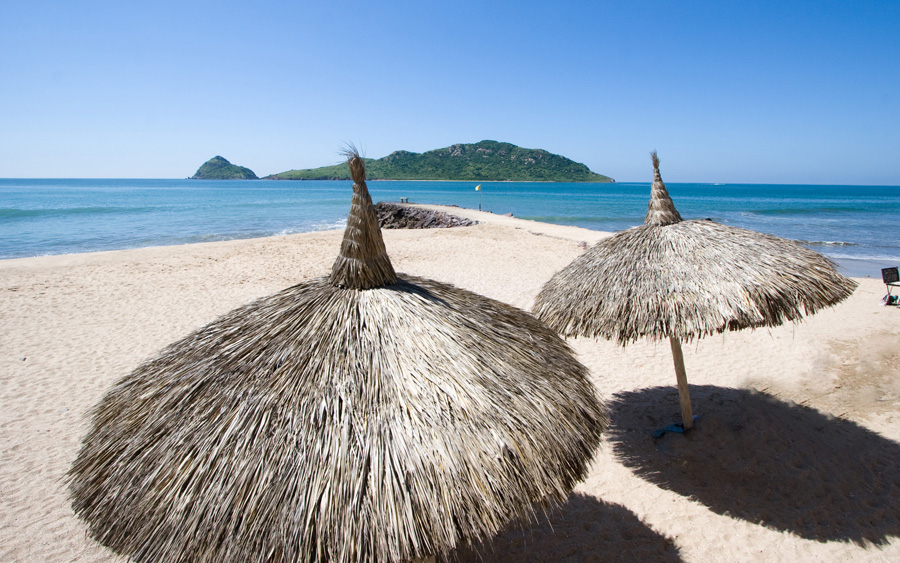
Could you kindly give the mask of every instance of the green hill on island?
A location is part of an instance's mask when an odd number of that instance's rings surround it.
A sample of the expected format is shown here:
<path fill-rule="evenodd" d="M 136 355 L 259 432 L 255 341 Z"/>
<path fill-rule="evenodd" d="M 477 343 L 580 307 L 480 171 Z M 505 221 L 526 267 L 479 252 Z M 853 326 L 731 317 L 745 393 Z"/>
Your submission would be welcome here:
<path fill-rule="evenodd" d="M 231 164 L 228 160 L 220 156 L 215 156 L 203 164 L 190 179 L 214 179 L 218 180 L 243 179 L 258 179 L 257 175 L 248 168 Z"/>
<path fill-rule="evenodd" d="M 365 159 L 367 178 L 371 180 L 440 180 L 463 181 L 537 181 L 560 182 L 615 182 L 612 178 L 593 172 L 585 165 L 541 149 L 526 149 L 509 143 L 486 140 L 473 144 L 457 144 L 444 148 L 421 153 L 397 151 L 379 159 Z M 292 170 L 267 176 L 262 179 L 287 180 L 350 180 L 346 163 L 312 169 Z"/>

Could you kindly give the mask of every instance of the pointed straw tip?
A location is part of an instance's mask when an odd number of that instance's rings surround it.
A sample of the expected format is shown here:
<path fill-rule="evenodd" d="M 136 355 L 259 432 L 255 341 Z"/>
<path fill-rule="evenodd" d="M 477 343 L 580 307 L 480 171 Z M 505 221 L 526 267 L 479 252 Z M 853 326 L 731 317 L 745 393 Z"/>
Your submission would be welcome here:
<path fill-rule="evenodd" d="M 339 255 L 335 261 L 330 278 L 333 286 L 349 289 L 367 289 L 389 285 L 396 282 L 397 278 L 386 252 L 377 216 L 365 182 L 365 164 L 355 147 L 348 143 L 342 154 L 346 157 L 353 181 L 353 198 Z"/>
<path fill-rule="evenodd" d="M 365 182 L 365 164 L 357 149 L 352 143 L 348 143 L 345 149 L 340 152 L 345 157 L 353 180 L 357 184 Z"/>
<path fill-rule="evenodd" d="M 644 221 L 645 225 L 656 225 L 663 226 L 682 221 L 682 218 L 676 209 L 661 177 L 659 169 L 659 160 L 656 150 L 650 152 L 654 168 L 653 181 L 651 187 L 651 195 L 647 214 Z"/>

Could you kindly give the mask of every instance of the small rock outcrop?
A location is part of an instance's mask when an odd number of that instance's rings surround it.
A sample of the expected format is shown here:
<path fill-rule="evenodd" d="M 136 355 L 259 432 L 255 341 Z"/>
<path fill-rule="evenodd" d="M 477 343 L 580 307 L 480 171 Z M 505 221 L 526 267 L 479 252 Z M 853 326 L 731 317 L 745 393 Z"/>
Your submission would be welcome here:
<path fill-rule="evenodd" d="M 443 212 L 414 208 L 400 204 L 384 202 L 378 202 L 375 207 L 381 229 L 410 229 L 443 228 L 475 225 L 479 222 L 454 216 Z"/>
<path fill-rule="evenodd" d="M 202 165 L 190 179 L 214 179 L 218 180 L 239 179 L 250 179 L 254 180 L 258 179 L 257 175 L 248 168 L 231 164 L 228 160 L 220 156 L 215 156 Z"/>

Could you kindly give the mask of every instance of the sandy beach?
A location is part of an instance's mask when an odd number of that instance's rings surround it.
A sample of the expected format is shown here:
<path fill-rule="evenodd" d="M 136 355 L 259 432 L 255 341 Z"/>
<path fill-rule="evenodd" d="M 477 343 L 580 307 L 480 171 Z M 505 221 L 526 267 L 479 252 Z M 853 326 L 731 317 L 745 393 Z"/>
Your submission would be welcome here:
<path fill-rule="evenodd" d="M 684 355 L 699 429 L 687 435 L 666 434 L 655 441 L 650 432 L 678 421 L 679 409 L 669 344 L 641 341 L 623 348 L 604 340 L 574 339 L 569 341 L 590 372 L 598 393 L 611 407 L 612 423 L 588 475 L 561 510 L 504 534 L 473 552 L 458 553 L 460 561 L 900 561 L 900 308 L 880 306 L 886 289 L 879 279 L 868 278 L 847 301 L 798 323 L 765 330 L 734 332 L 685 344 Z M 169 343 L 244 303 L 329 272 L 340 245 L 342 230 L 269 238 L 0 261 L 0 562 L 94 562 L 123 560 L 89 538 L 69 506 L 64 477 L 87 430 L 90 410 L 110 386 Z M 384 231 L 385 244 L 396 271 L 450 283 L 527 310 L 544 282 L 605 234 L 468 210 L 428 206 L 482 222 L 477 226 L 446 229 Z"/>

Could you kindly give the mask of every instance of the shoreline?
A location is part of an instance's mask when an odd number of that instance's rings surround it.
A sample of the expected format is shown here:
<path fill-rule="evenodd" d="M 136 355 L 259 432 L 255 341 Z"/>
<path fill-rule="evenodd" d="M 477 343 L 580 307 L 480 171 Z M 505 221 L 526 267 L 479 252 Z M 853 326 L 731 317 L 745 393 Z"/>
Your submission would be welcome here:
<path fill-rule="evenodd" d="M 615 233 L 607 231 L 596 231 L 580 227 L 547 223 L 505 215 L 499 215 L 489 211 L 483 211 L 452 205 L 401 203 L 409 207 L 437 211 L 476 221 L 498 224 L 547 234 L 564 238 L 578 239 L 590 245 L 595 244 L 598 240 Z M 343 232 L 343 227 L 336 229 L 309 231 L 287 234 L 274 234 L 257 237 L 228 239 L 220 241 L 200 241 L 172 245 L 135 247 L 109 250 L 102 250 L 62 254 L 48 254 L 36 256 L 0 258 L 0 264 L 10 261 L 90 254 L 158 248 L 164 248 L 205 244 L 226 243 L 235 241 L 256 240 L 337 231 Z M 869 259 L 849 258 L 830 258 L 838 267 L 840 272 L 848 277 L 880 279 L 880 269 L 897 265 L 893 263 Z"/>
<path fill-rule="evenodd" d="M 848 277 L 856 279 L 870 279 L 881 280 L 881 268 L 893 267 L 893 263 L 882 262 L 871 260 L 847 258 L 830 258 L 838 267 L 839 272 Z"/>
<path fill-rule="evenodd" d="M 602 340 L 580 338 L 568 340 L 588 370 L 599 395 L 613 406 L 613 432 L 606 436 L 586 479 L 578 485 L 570 502 L 543 520 L 497 538 L 482 555 L 485 561 L 631 560 L 694 561 L 709 560 L 886 561 L 900 558 L 900 308 L 879 305 L 885 289 L 880 279 L 864 279 L 849 300 L 793 325 L 713 336 L 684 345 L 688 376 L 701 418 L 698 434 L 651 440 L 650 430 L 672 422 L 678 410 L 669 344 L 641 341 L 624 347 Z M 343 229 L 272 237 L 5 260 L 0 265 L 0 452 L 0 561 L 109 562 L 122 560 L 90 539 L 69 506 L 63 479 L 87 430 L 89 411 L 115 382 L 170 343 L 242 304 L 329 272 L 340 246 Z M 443 281 L 527 310 L 543 283 L 604 234 L 592 231 L 437 205 L 443 211 L 482 217 L 479 226 L 443 229 L 382 231 L 396 271 Z M 640 475 L 628 458 L 658 472 L 657 482 Z M 810 501 L 804 505 L 771 492 L 784 489 Z M 872 479 L 889 487 L 870 489 Z"/>

